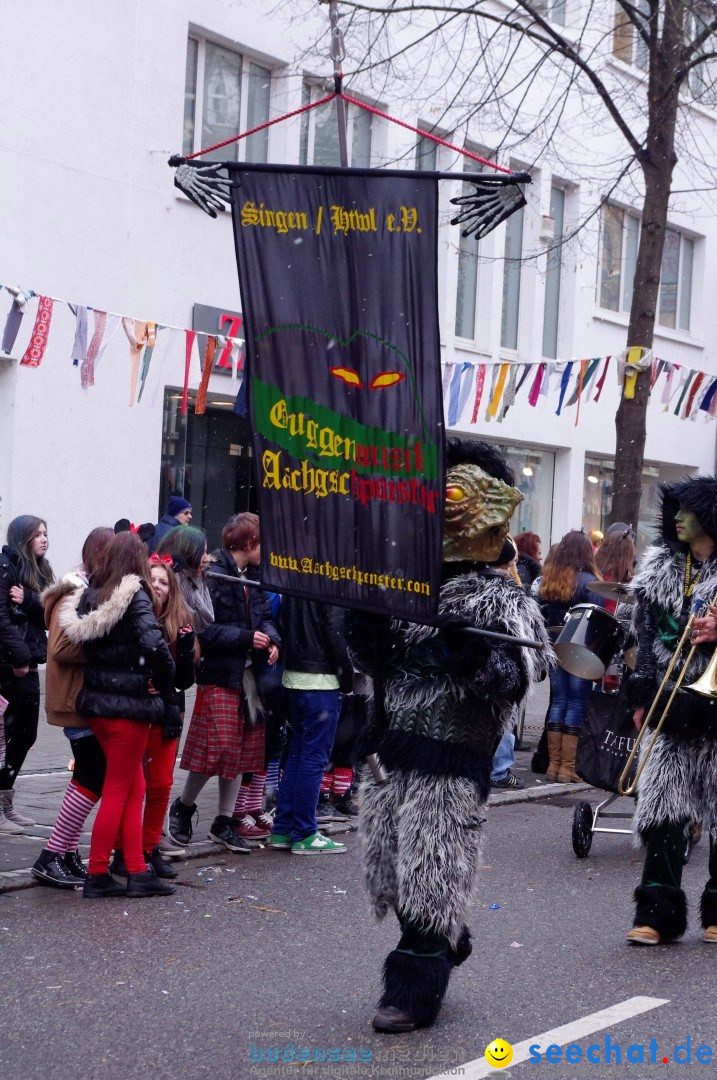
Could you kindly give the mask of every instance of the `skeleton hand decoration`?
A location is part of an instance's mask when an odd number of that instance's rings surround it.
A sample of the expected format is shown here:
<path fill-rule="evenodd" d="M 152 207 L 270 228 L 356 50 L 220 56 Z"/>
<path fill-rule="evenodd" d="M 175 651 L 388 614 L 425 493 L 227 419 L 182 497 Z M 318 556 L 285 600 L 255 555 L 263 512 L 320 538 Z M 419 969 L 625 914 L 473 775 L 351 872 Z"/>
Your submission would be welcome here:
<path fill-rule="evenodd" d="M 481 239 L 517 210 L 527 203 L 522 189 L 517 183 L 504 184 L 498 178 L 486 177 L 479 181 L 473 180 L 468 181 L 475 189 L 474 193 L 450 199 L 451 203 L 461 207 L 460 213 L 451 220 L 451 224 L 468 223 L 466 228 L 462 230 L 462 236 L 467 237 L 473 234 Z"/>
<path fill-rule="evenodd" d="M 224 203 L 230 204 L 231 200 L 229 181 L 219 175 L 220 165 L 216 164 L 211 165 L 193 166 L 181 163 L 176 170 L 174 184 L 188 196 L 190 200 L 196 204 L 213 218 L 217 216 L 217 210 L 223 212 L 225 208 Z"/>

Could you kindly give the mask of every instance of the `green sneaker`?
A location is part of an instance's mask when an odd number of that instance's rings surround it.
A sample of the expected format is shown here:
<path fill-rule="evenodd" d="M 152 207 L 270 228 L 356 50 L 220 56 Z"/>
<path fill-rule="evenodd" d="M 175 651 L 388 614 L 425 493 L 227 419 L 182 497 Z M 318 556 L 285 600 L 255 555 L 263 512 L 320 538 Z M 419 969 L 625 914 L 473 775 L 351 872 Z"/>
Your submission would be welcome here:
<path fill-rule="evenodd" d="M 268 846 L 271 848 L 283 850 L 287 850 L 291 849 L 292 845 L 291 839 L 289 834 L 272 833 L 268 840 Z"/>
<path fill-rule="evenodd" d="M 318 832 L 316 832 L 302 840 L 291 845 L 291 850 L 292 854 L 306 855 L 333 854 L 345 853 L 347 849 L 345 845 L 334 841 Z"/>

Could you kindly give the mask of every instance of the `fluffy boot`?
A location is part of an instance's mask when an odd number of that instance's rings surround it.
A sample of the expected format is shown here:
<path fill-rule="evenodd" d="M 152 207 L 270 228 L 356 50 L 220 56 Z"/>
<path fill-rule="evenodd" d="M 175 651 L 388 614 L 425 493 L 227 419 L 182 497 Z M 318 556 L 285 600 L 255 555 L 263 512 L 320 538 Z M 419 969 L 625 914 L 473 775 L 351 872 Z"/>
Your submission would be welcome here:
<path fill-rule="evenodd" d="M 561 752 L 564 729 L 562 724 L 551 724 L 547 724 L 547 742 L 549 762 L 545 776 L 547 781 L 552 782 L 556 782 L 558 778 L 558 774 L 561 764 Z"/>
<path fill-rule="evenodd" d="M 576 783 L 581 782 L 581 779 L 575 771 L 575 763 L 578 740 L 578 736 L 574 734 L 569 734 L 566 732 L 562 734 L 561 753 L 561 762 L 557 777 L 558 783 Z"/>
<path fill-rule="evenodd" d="M 633 927 L 649 927 L 658 932 L 661 941 L 671 941 L 685 934 L 687 923 L 687 906 L 685 893 L 681 890 L 665 888 L 661 886 L 639 886 L 635 889 L 634 898 L 636 906 Z"/>
<path fill-rule="evenodd" d="M 7 820 L 20 827 L 25 827 L 37 824 L 35 820 L 19 813 L 13 804 L 15 793 L 14 789 L 3 791 L 0 795 L 2 799 L 4 815 Z"/>
<path fill-rule="evenodd" d="M 24 831 L 22 826 L 16 824 L 6 817 L 4 810 L 4 804 L 0 796 L 0 835 L 21 835 Z"/>
<path fill-rule="evenodd" d="M 390 1008 L 396 1009 L 410 1017 L 416 1027 L 430 1026 L 435 1022 L 448 986 L 451 970 L 451 963 L 447 958 L 415 955 L 395 950 L 388 954 L 384 964 L 384 991 L 379 1003 L 380 1012 Z"/>

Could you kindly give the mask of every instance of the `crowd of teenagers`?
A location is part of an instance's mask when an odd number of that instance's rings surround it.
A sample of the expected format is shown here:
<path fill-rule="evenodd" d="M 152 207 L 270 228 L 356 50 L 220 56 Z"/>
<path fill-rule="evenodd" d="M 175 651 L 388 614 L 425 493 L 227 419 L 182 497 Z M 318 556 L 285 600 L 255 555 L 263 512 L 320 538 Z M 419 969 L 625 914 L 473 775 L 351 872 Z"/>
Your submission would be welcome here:
<path fill-rule="evenodd" d="M 319 832 L 319 823 L 343 822 L 359 813 L 354 800 L 354 746 L 360 709 L 352 694 L 354 678 L 343 608 L 276 596 L 260 587 L 258 572 L 261 552 L 258 516 L 250 513 L 236 514 L 224 525 L 221 548 L 209 555 L 204 531 L 191 526 L 191 504 L 174 495 L 160 524 L 135 527 L 126 519 L 91 531 L 83 543 L 80 565 L 57 582 L 47 556 L 47 524 L 28 514 L 11 521 L 0 559 L 0 707 L 4 712 L 0 745 L 0 836 L 21 833 L 36 824 L 15 806 L 17 778 L 37 737 L 40 702 L 39 665 L 46 664 L 45 707 L 49 724 L 62 727 L 71 745 L 72 776 L 50 836 L 31 871 L 40 882 L 64 889 L 82 888 L 85 898 L 168 895 L 175 890 L 173 858 L 183 857 L 197 821 L 196 797 L 212 778 L 217 777 L 217 809 L 208 831 L 209 838 L 232 852 L 247 853 L 258 843 L 300 854 L 343 853 L 346 847 Z M 185 692 L 196 683 L 196 697 L 178 767 L 187 774 L 182 793 L 169 805 L 185 711 Z M 77 844 L 95 807 L 88 866 L 80 858 Z"/>
<path fill-rule="evenodd" d="M 46 663 L 45 707 L 49 724 L 62 727 L 71 745 L 73 773 L 50 837 L 32 869 L 36 879 L 61 888 L 83 887 L 84 897 L 169 895 L 176 872 L 171 859 L 183 856 L 197 824 L 197 796 L 215 776 L 218 802 L 207 836 L 232 852 L 247 853 L 258 843 L 300 854 L 339 854 L 347 848 L 319 830 L 320 823 L 343 822 L 359 813 L 354 801 L 357 736 L 365 718 L 348 643 L 347 612 L 339 608 L 269 593 L 259 583 L 261 548 L 258 516 L 247 512 L 231 517 L 222 531 L 221 548 L 209 555 L 204 531 L 191 525 L 192 505 L 173 495 L 159 524 L 135 527 L 126 519 L 92 530 L 83 542 L 80 565 L 57 582 L 47 557 L 48 538 L 46 522 L 27 514 L 11 521 L 0 559 L 0 767 L 0 835 L 19 833 L 35 824 L 15 806 L 15 781 L 36 738 L 40 705 L 39 665 Z M 635 562 L 634 533 L 619 522 L 603 537 L 572 530 L 542 558 L 540 537 L 529 531 L 508 539 L 494 569 L 536 598 L 553 641 L 568 611 L 578 603 L 612 604 L 588 590 L 591 580 L 630 581 Z M 550 702 L 546 720 L 547 758 L 543 768 L 549 781 L 577 782 L 574 754 L 591 684 L 556 667 L 550 673 Z M 494 755 L 491 782 L 496 789 L 525 786 L 512 770 L 519 715 L 514 728 L 504 733 Z M 196 697 L 178 767 L 187 775 L 180 795 L 169 804 L 185 714 L 185 691 L 196 683 Z M 77 844 L 96 805 L 88 867 L 80 859 Z"/>

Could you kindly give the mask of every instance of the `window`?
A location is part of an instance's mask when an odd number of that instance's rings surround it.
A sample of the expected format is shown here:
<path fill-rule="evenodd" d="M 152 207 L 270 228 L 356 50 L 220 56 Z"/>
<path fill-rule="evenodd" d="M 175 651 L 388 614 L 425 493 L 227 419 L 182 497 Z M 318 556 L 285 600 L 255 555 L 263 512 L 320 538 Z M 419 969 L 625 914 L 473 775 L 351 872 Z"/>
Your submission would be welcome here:
<path fill-rule="evenodd" d="M 560 243 L 564 228 L 565 192 L 554 185 L 551 189 L 550 214 L 554 223 L 553 239 L 551 249 L 548 254 L 545 287 L 542 356 L 549 358 L 558 358 L 558 336 L 560 305 L 562 254 L 562 247 Z"/>
<path fill-rule="evenodd" d="M 458 271 L 456 301 L 455 336 L 474 341 L 476 334 L 476 316 L 478 277 L 479 240 L 474 234 L 464 238 L 458 225 Z M 469 158 L 464 158 L 463 171 L 470 173 L 481 171 L 493 171 Z M 466 145 L 466 149 L 484 158 L 490 158 L 490 151 L 482 147 Z M 461 191 L 462 195 L 473 194 L 474 187 L 464 182 Z M 423 139 L 419 141 L 428 144 L 429 140 Z M 417 144 L 417 169 L 419 148 Z"/>
<path fill-rule="evenodd" d="M 438 143 L 423 136 L 418 136 L 415 149 L 415 169 L 419 171 L 437 171 L 438 167 L 437 163 Z M 430 124 L 419 121 L 417 126 L 425 130 L 430 130 Z"/>
<path fill-rule="evenodd" d="M 555 24 L 562 26 L 566 26 L 566 16 L 567 0 L 535 0 L 533 7 L 540 14 Z"/>
<path fill-rule="evenodd" d="M 691 70 L 689 74 L 689 89 L 694 99 L 701 99 L 707 90 L 714 87 L 715 77 L 715 70 L 712 60 L 705 60 Z M 685 12 L 685 43 L 691 43 L 703 34 L 712 17 L 709 8 L 705 5 L 697 3 L 692 11 Z M 713 51 L 710 45 L 712 37 L 708 37 L 701 47 L 697 51 L 697 55 Z M 714 98 L 709 103 L 714 105 Z"/>
<path fill-rule="evenodd" d="M 521 278 L 521 266 L 524 212 L 524 206 L 507 218 L 505 236 L 502 311 L 501 324 L 501 347 L 517 350 Z"/>
<path fill-rule="evenodd" d="M 600 266 L 600 306 L 609 310 L 629 312 L 631 306 L 639 240 L 640 220 L 638 216 L 608 203 L 602 210 L 602 246 Z M 691 319 L 692 286 L 695 240 L 669 227 L 666 231 L 661 267 L 657 321 L 659 325 L 689 332 Z"/>
<path fill-rule="evenodd" d="M 269 119 L 272 71 L 239 53 L 209 40 L 192 36 L 188 40 L 185 87 L 183 151 L 186 155 L 234 136 Z M 265 162 L 268 156 L 268 129 L 237 143 L 231 144 L 204 156 L 204 160 L 241 160 Z"/>
<path fill-rule="evenodd" d="M 646 71 L 649 65 L 649 51 L 648 46 L 641 34 L 626 12 L 623 4 L 616 0 L 613 39 L 613 55 L 624 62 L 633 65 L 641 70 Z M 650 15 L 650 5 L 649 0 L 633 0 L 631 6 L 638 16 L 643 16 L 645 29 Z"/>
<path fill-rule="evenodd" d="M 328 166 L 340 166 L 340 159 L 336 103 L 332 102 L 313 110 L 302 114 L 300 136 L 300 164 L 310 164 Z M 369 167 L 371 159 L 372 114 L 366 110 L 350 104 L 347 108 L 347 139 L 349 155 L 349 164 L 353 167 Z M 322 87 L 306 82 L 303 87 L 302 104 L 306 105 L 326 95 Z"/>
<path fill-rule="evenodd" d="M 614 460 L 586 455 L 584 467 L 583 507 L 582 524 L 587 533 L 597 528 L 604 532 L 611 522 L 613 494 Z M 677 483 L 686 473 L 695 471 L 688 463 L 683 465 L 665 464 L 653 465 L 644 463 L 642 473 L 642 482 L 639 515 L 636 525 L 638 555 L 650 541 L 654 531 L 654 523 L 658 516 L 660 507 L 660 485 Z"/>

